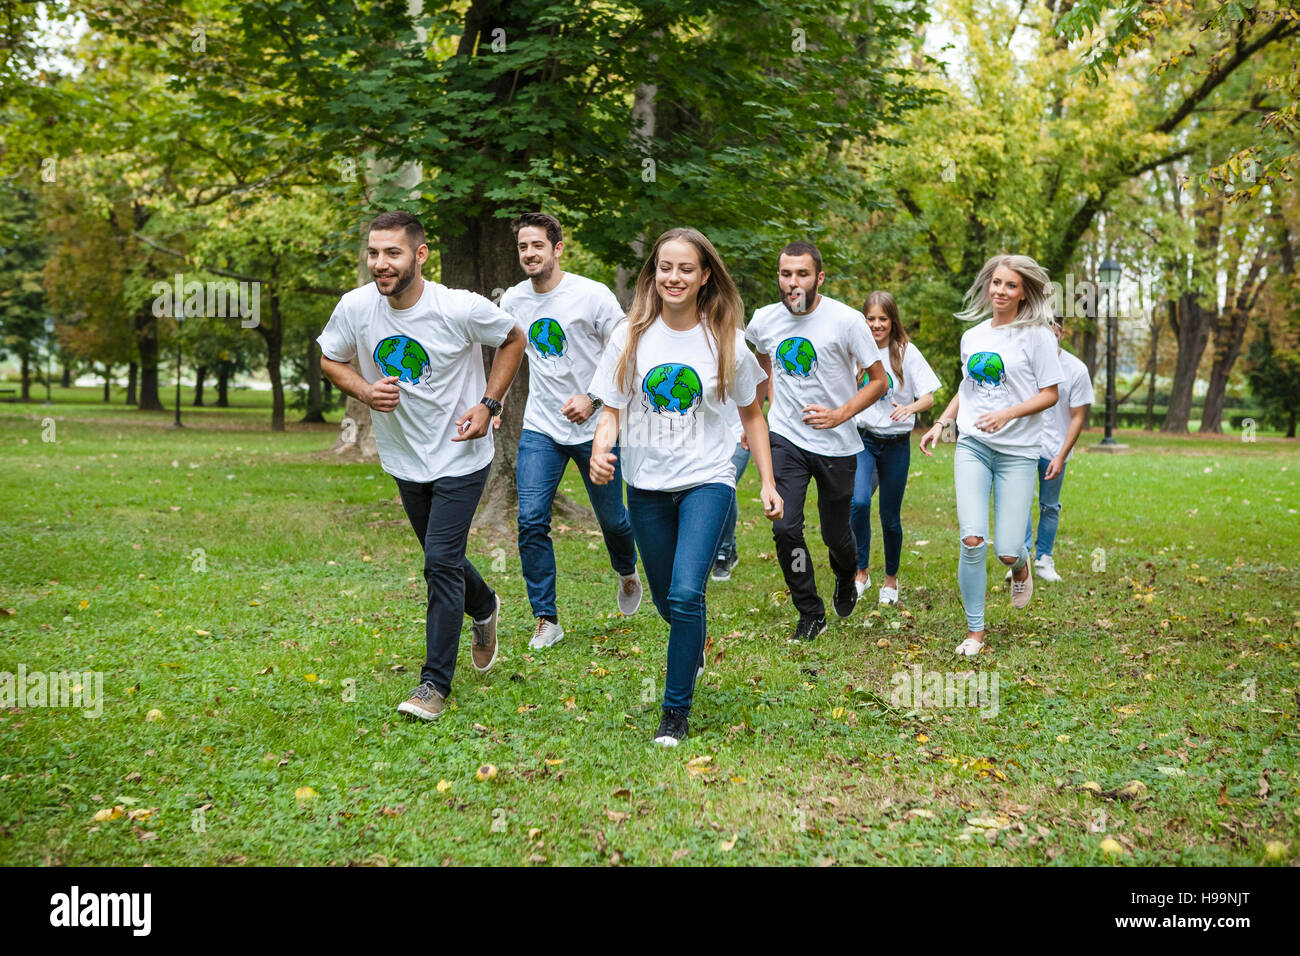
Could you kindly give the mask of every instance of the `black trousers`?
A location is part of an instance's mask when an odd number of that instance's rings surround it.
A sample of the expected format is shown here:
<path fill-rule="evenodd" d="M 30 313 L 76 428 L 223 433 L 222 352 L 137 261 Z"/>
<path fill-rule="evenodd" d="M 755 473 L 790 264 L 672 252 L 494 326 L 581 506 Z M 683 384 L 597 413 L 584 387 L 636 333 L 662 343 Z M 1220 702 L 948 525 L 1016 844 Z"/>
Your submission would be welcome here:
<path fill-rule="evenodd" d="M 421 672 L 421 682 L 429 681 L 444 698 L 449 694 L 458 653 L 463 616 L 468 615 L 473 620 L 485 620 L 495 611 L 495 594 L 466 557 L 467 538 L 473 516 L 485 486 L 490 465 L 466 476 L 441 478 L 429 483 L 414 483 L 395 478 L 406 514 L 424 551 L 424 575 L 427 587 L 426 642 L 426 661 Z"/>
<path fill-rule="evenodd" d="M 828 549 L 831 568 L 838 579 L 853 578 L 856 567 L 856 545 L 851 524 L 851 508 L 857 462 L 856 455 L 841 457 L 823 456 L 800 448 L 779 435 L 771 434 L 770 439 L 775 485 L 784 502 L 783 517 L 772 525 L 779 560 L 794 604 L 800 615 L 822 616 L 825 612 L 825 606 L 817 590 L 812 564 L 804 536 L 804 509 L 809 480 L 816 481 L 822 540 Z"/>

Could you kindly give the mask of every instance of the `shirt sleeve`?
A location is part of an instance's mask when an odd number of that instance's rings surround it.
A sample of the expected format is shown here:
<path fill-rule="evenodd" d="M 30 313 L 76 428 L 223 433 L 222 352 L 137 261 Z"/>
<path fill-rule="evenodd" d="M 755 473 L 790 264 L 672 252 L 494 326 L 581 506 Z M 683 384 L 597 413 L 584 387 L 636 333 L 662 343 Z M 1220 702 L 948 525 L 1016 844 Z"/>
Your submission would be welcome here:
<path fill-rule="evenodd" d="M 462 299 L 457 305 L 455 318 L 468 342 L 498 347 L 503 344 L 511 329 L 517 327 L 517 322 L 509 313 L 486 298 L 476 293 L 465 291 Z"/>
<path fill-rule="evenodd" d="M 910 343 L 905 360 L 905 367 L 910 363 L 907 373 L 912 379 L 914 395 L 920 396 L 940 389 L 942 383 L 920 351 L 916 346 Z"/>
<path fill-rule="evenodd" d="M 868 369 L 878 361 L 883 361 L 882 356 L 871 335 L 865 320 L 853 322 L 846 322 L 847 332 L 847 340 L 846 345 L 850 353 L 862 369 Z"/>
<path fill-rule="evenodd" d="M 1044 326 L 1031 329 L 1028 347 L 1031 367 L 1035 376 L 1037 388 L 1041 389 L 1054 385 L 1059 385 L 1066 380 L 1058 354 L 1059 346 L 1054 334 Z"/>
<path fill-rule="evenodd" d="M 738 406 L 747 406 L 753 403 L 757 395 L 758 386 L 767 380 L 767 375 L 759 364 L 755 355 L 746 345 L 744 336 L 738 332 L 735 343 L 736 355 L 730 396 Z"/>
<path fill-rule="evenodd" d="M 761 325 L 759 319 L 759 312 L 756 310 L 745 330 L 744 336 L 746 341 L 753 345 L 758 352 L 766 352 L 761 341 Z"/>
<path fill-rule="evenodd" d="M 603 293 L 600 297 L 597 308 L 596 323 L 597 334 L 603 343 L 608 343 L 615 329 L 625 316 L 625 312 L 613 292 L 602 285 Z"/>
<path fill-rule="evenodd" d="M 1080 360 L 1076 370 L 1074 379 L 1071 385 L 1070 398 L 1070 407 L 1078 407 L 1095 404 L 1095 396 L 1094 387 L 1085 364 Z"/>
<path fill-rule="evenodd" d="M 344 300 L 340 300 L 322 333 L 318 336 L 317 341 L 324 356 L 337 362 L 350 363 L 356 356 L 357 350 L 349 316 Z"/>
<path fill-rule="evenodd" d="M 618 363 L 626 342 L 627 328 L 626 323 L 620 323 L 615 328 L 602 354 L 588 391 L 603 401 L 605 405 L 618 409 L 627 407 L 633 395 L 619 388 L 616 381 Z"/>

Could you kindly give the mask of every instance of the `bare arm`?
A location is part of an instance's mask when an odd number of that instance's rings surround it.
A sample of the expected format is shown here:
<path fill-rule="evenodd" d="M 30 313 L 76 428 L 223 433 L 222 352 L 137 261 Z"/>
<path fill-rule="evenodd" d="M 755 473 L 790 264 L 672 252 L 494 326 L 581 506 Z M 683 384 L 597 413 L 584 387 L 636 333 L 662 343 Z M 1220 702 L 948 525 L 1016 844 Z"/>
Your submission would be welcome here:
<path fill-rule="evenodd" d="M 517 326 L 513 326 L 503 343 L 496 349 L 485 390 L 485 396 L 501 402 L 515 377 L 524 354 L 525 337 Z M 455 421 L 459 432 L 451 441 L 465 441 L 483 437 L 491 426 L 491 414 L 486 405 L 478 402 Z"/>
<path fill-rule="evenodd" d="M 599 419 L 593 440 L 589 471 L 592 482 L 599 485 L 607 484 L 613 478 L 616 457 L 611 450 L 617 440 L 620 424 L 622 410 L 605 405 Z"/>
<path fill-rule="evenodd" d="M 932 456 L 931 450 L 939 440 L 945 427 L 954 424 L 959 407 L 960 392 L 956 392 L 942 414 L 922 437 L 919 446 L 921 451 L 928 456 Z"/>
<path fill-rule="evenodd" d="M 1064 467 L 1065 460 L 1072 450 L 1087 422 L 1091 405 L 1082 405 L 1071 408 L 1070 413 L 1070 419 L 1065 439 L 1061 448 L 1049 464 L 1044 474 L 1045 480 L 1052 480 L 1060 474 Z"/>
<path fill-rule="evenodd" d="M 767 377 L 763 384 L 759 388 L 759 392 L 757 398 L 760 402 L 765 399 L 771 404 L 773 397 L 773 370 L 770 357 L 767 353 L 762 351 L 754 353 L 758 362 Z"/>
<path fill-rule="evenodd" d="M 385 377 L 372 384 L 368 382 L 349 364 L 336 361 L 322 355 L 321 360 L 322 371 L 331 382 L 346 394 L 362 402 L 376 411 L 391 412 L 398 406 L 400 397 L 400 389 L 397 384 L 398 376 Z"/>
<path fill-rule="evenodd" d="M 876 361 L 868 370 L 869 381 L 845 404 L 834 410 L 818 405 L 808 405 L 803 408 L 802 420 L 816 429 L 827 429 L 836 427 L 847 421 L 878 400 L 889 389 L 882 361 Z"/>

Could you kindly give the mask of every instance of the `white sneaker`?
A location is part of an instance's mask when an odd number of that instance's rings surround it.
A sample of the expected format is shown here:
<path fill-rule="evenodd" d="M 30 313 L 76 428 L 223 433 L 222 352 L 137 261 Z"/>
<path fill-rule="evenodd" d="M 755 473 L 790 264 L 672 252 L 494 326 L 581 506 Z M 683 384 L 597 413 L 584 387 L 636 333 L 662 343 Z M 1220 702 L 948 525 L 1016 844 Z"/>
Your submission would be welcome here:
<path fill-rule="evenodd" d="M 620 575 L 620 579 L 616 595 L 619 610 L 626 616 L 634 614 L 638 609 L 642 601 L 643 589 L 638 574 L 634 571 L 631 575 L 625 576 Z"/>
<path fill-rule="evenodd" d="M 1056 583 L 1062 580 L 1060 576 L 1056 571 L 1054 565 L 1054 561 L 1051 555 L 1045 555 L 1038 558 L 1035 563 L 1035 568 L 1040 578 L 1045 581 Z"/>
<path fill-rule="evenodd" d="M 879 591 L 879 605 L 890 605 L 897 604 L 898 598 L 898 589 L 882 586 Z"/>
<path fill-rule="evenodd" d="M 564 630 L 557 624 L 553 624 L 543 618 L 538 618 L 534 634 L 529 643 L 529 647 L 533 649 L 540 649 L 552 646 L 560 642 L 564 636 Z"/>
<path fill-rule="evenodd" d="M 855 579 L 855 587 L 857 595 L 860 598 L 871 585 L 870 577 L 869 574 L 865 581 L 859 581 Z"/>
<path fill-rule="evenodd" d="M 956 656 L 976 657 L 984 647 L 984 643 L 968 637 L 960 644 L 956 648 L 954 652 Z"/>
<path fill-rule="evenodd" d="M 1004 576 L 1004 580 L 1012 580 L 1013 576 L 1013 571 L 1009 568 Z"/>

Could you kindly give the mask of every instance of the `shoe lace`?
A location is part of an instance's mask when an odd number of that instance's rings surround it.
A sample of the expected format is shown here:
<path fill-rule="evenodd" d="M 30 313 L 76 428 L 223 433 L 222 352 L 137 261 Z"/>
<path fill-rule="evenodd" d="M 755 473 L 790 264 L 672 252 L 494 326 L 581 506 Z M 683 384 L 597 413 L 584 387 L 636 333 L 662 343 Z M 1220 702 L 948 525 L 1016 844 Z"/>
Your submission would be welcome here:
<path fill-rule="evenodd" d="M 427 683 L 421 683 L 414 692 L 413 697 L 423 702 L 427 702 L 433 700 L 433 688 Z"/>
<path fill-rule="evenodd" d="M 533 637 L 535 639 L 540 638 L 549 622 L 539 618 L 537 622 Z"/>
<path fill-rule="evenodd" d="M 1012 587 L 1013 593 L 1023 593 L 1026 589 L 1028 578 L 1021 580 L 1016 580 L 1013 576 L 1012 583 Z"/>

